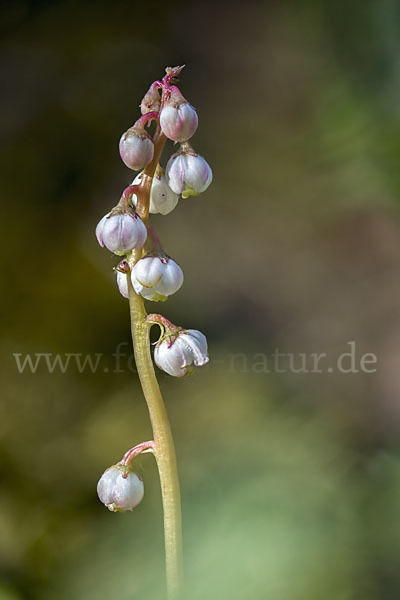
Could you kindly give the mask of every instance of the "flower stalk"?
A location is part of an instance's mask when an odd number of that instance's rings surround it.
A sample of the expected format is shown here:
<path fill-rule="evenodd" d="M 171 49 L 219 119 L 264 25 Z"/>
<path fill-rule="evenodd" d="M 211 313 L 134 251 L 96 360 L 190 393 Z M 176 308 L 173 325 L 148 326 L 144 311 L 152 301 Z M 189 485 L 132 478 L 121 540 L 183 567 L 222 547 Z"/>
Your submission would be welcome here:
<path fill-rule="evenodd" d="M 132 337 L 135 359 L 140 381 L 147 404 L 153 432 L 154 444 L 154 452 L 159 473 L 161 487 L 164 518 L 164 532 L 167 588 L 169 600 L 179 600 L 181 592 L 183 576 L 182 571 L 182 541 L 180 492 L 174 443 L 167 413 L 156 377 L 150 351 L 149 325 L 146 320 L 147 315 L 143 303 L 143 299 L 134 292 L 131 282 L 128 282 Z"/>
<path fill-rule="evenodd" d="M 161 488 L 163 509 L 166 574 L 168 600 L 180 600 L 183 580 L 182 553 L 182 527 L 180 491 L 175 447 L 168 416 L 155 373 L 150 350 L 149 324 L 147 320 L 147 314 L 142 297 L 135 293 L 129 276 L 127 274 L 132 338 L 135 361 L 139 378 L 148 409 L 153 432 L 153 450 L 158 469 Z M 140 188 L 136 210 L 144 223 L 148 222 L 151 185 L 166 139 L 158 124 L 154 139 L 155 152 L 153 160 L 145 170 Z M 142 255 L 142 252 L 133 251 L 126 257 L 131 270 Z"/>
<path fill-rule="evenodd" d="M 129 465 L 133 460 L 135 458 L 140 454 L 149 453 L 154 453 L 155 449 L 155 445 L 153 440 L 148 441 L 140 443 L 135 446 L 126 452 L 121 460 L 121 464 L 125 466 Z"/>

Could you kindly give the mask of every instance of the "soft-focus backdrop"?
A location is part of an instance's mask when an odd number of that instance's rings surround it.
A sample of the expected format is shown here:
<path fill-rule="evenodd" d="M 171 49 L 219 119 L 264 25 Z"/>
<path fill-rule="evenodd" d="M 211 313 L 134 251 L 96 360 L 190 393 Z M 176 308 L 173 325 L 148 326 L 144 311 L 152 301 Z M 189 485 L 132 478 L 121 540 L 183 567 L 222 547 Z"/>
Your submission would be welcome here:
<path fill-rule="evenodd" d="M 164 598 L 162 519 L 158 479 L 152 456 L 137 460 L 146 490 L 144 502 L 130 514 L 110 514 L 96 497 L 96 483 L 104 468 L 119 460 L 127 448 L 150 436 L 149 421 L 131 356 L 127 303 L 115 290 L 114 256 L 99 247 L 93 233 L 97 221 L 116 201 L 133 176 L 118 158 L 118 137 L 139 117 L 139 101 L 153 80 L 161 77 L 166 66 L 186 63 L 181 79 L 182 93 L 197 107 L 200 125 L 192 143 L 214 169 L 214 183 L 204 195 L 181 201 L 171 216 L 152 218 L 167 252 L 180 263 L 185 273 L 185 286 L 164 305 L 149 304 L 179 324 L 204 331 L 209 340 L 211 364 L 180 381 L 158 373 L 175 433 L 182 489 L 187 587 L 185 600 L 357 600 L 393 600 L 399 598 L 400 508 L 400 458 L 399 454 L 400 390 L 400 4 L 394 0 L 263 2 L 78 2 L 12 0 L 1 5 L 1 165 L 3 313 L 0 430 L 0 600 L 89 600 Z M 100 362 L 95 370 L 72 359 L 65 369 L 53 363 L 57 354 L 64 363 L 68 353 Z M 42 357 L 36 369 L 17 365 L 40 353 L 49 355 L 50 370 Z M 326 354 L 313 369 L 313 354 Z"/>

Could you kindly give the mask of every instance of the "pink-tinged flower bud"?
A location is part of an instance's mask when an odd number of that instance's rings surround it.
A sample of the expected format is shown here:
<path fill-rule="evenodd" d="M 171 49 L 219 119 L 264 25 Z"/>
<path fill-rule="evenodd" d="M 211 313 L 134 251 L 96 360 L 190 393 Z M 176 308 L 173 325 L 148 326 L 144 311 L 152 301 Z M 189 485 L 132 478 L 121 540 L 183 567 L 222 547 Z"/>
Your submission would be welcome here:
<path fill-rule="evenodd" d="M 169 187 L 177 194 L 182 194 L 183 199 L 191 196 L 195 196 L 207 189 L 212 180 L 212 170 L 204 158 L 195 152 L 189 147 L 182 147 L 181 151 L 172 155 L 169 160 L 166 167 L 166 176 Z"/>
<path fill-rule="evenodd" d="M 160 110 L 161 100 L 160 96 L 159 89 L 157 82 L 154 82 L 146 93 L 141 102 L 140 106 L 142 115 L 146 114 L 150 112 L 157 112 Z"/>
<path fill-rule="evenodd" d="M 183 142 L 188 140 L 192 137 L 196 130 L 198 125 L 198 118 L 197 113 L 193 106 L 188 103 L 176 86 L 172 86 L 168 93 L 169 96 L 164 104 L 160 114 L 160 125 L 163 132 L 169 139 L 178 142 Z"/>
<path fill-rule="evenodd" d="M 140 249 L 145 243 L 147 236 L 147 229 L 138 215 L 132 209 L 131 211 L 115 213 L 112 211 L 103 217 L 98 224 L 96 228 L 96 236 L 101 247 L 105 246 L 112 252 L 118 255 L 122 255 L 134 249 Z"/>
<path fill-rule="evenodd" d="M 168 257 L 148 255 L 139 260 L 132 269 L 131 276 L 131 281 L 136 293 L 149 300 L 154 301 L 165 301 L 169 295 L 174 294 L 182 286 L 184 277 L 182 270 L 178 264 L 172 259 Z"/>
<path fill-rule="evenodd" d="M 153 141 L 149 134 L 140 128 L 133 126 L 122 135 L 119 144 L 119 151 L 122 159 L 126 166 L 133 170 L 138 171 L 147 166 L 152 160 L 154 153 L 154 146 Z"/>
<path fill-rule="evenodd" d="M 159 166 L 158 166 L 155 174 L 153 180 L 150 195 L 150 199 L 149 212 L 152 214 L 159 214 L 166 215 L 173 211 L 177 204 L 179 199 L 179 195 L 172 191 L 167 182 L 165 175 L 165 170 Z M 135 177 L 131 185 L 137 185 L 141 184 L 142 172 Z M 136 195 L 132 195 L 132 201 L 135 207 L 136 205 L 137 199 Z"/>
<path fill-rule="evenodd" d="M 144 495 L 144 487 L 143 482 L 139 476 L 131 470 L 125 478 L 122 470 L 117 466 L 112 466 L 104 472 L 98 483 L 97 488 L 98 496 L 102 503 L 111 511 L 118 511 L 123 512 L 132 509 L 140 503 Z"/>
<path fill-rule="evenodd" d="M 209 361 L 207 343 L 206 337 L 199 331 L 190 329 L 178 332 L 176 336 L 170 337 L 166 336 L 155 348 L 154 357 L 157 366 L 172 376 L 181 377 L 192 372 L 194 366 L 200 366 L 204 365 Z"/>

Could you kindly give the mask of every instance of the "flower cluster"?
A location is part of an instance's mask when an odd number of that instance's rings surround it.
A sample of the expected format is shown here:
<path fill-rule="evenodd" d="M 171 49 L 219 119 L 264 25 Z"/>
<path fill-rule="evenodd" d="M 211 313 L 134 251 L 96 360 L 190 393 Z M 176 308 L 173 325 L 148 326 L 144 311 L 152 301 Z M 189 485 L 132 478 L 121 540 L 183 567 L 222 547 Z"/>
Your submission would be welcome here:
<path fill-rule="evenodd" d="M 177 205 L 181 194 L 183 198 L 198 195 L 207 189 L 212 180 L 212 171 L 206 160 L 195 151 L 189 142 L 198 127 L 198 118 L 196 110 L 184 97 L 175 84 L 181 68 L 168 69 L 164 80 L 153 82 L 141 103 L 142 116 L 121 136 L 119 148 L 122 161 L 133 170 L 140 171 L 122 196 L 117 206 L 101 219 L 96 228 L 96 235 L 100 245 L 121 256 L 137 251 L 135 263 L 124 259 L 116 269 L 117 283 L 122 296 L 129 298 L 129 281 L 135 293 L 150 301 L 164 301 L 181 288 L 184 278 L 182 270 L 175 260 L 165 254 L 154 231 L 144 224 L 142 217 L 147 220 L 146 210 L 139 216 L 140 199 L 148 177 L 147 169 L 154 157 L 155 138 L 162 136 L 182 145 L 169 159 L 165 169 L 157 163 L 153 170 L 147 212 L 164 215 L 171 213 Z M 177 347 L 183 348 L 183 341 L 165 346 L 161 343 L 155 350 L 155 360 L 159 367 L 172 375 L 180 376 L 189 372 L 191 364 L 199 365 L 204 363 L 194 359 L 189 365 L 181 352 L 182 360 L 179 369 L 164 367 L 169 360 L 161 357 L 176 354 L 173 360 L 175 365 Z M 154 120 L 158 125 L 153 139 L 145 127 Z"/>
<path fill-rule="evenodd" d="M 137 304 L 138 298 L 154 302 L 165 301 L 182 287 L 184 279 L 183 271 L 176 261 L 164 252 L 154 229 L 148 225 L 149 214 L 169 215 L 177 206 L 180 197 L 197 196 L 208 188 L 212 180 L 212 171 L 206 160 L 196 152 L 189 141 L 197 130 L 198 118 L 196 110 L 183 96 L 176 84 L 182 67 L 166 68 L 166 74 L 162 80 L 153 82 L 140 103 L 141 117 L 120 137 L 119 148 L 121 159 L 128 168 L 138 172 L 130 185 L 124 191 L 117 205 L 100 220 L 96 228 L 96 234 L 99 244 L 119 256 L 124 257 L 115 269 L 118 287 L 121 294 Z M 161 334 L 154 351 L 154 360 L 158 367 L 171 376 L 182 377 L 192 372 L 194 368 L 208 363 L 208 351 L 206 337 L 199 331 L 175 326 L 163 316 L 151 314 L 146 318 L 149 325 L 158 324 Z M 130 510 L 140 502 L 143 496 L 143 484 L 140 478 L 125 465 L 118 464 L 105 471 L 98 484 L 99 499 L 111 510 L 118 511 Z M 158 163 L 166 140 L 181 144 L 179 150 L 172 154 L 163 167 Z M 153 125 L 154 134 L 149 133 Z"/>
<path fill-rule="evenodd" d="M 184 98 L 176 85 L 170 85 L 181 68 L 167 70 L 167 74 L 162 81 L 153 83 L 141 102 L 142 116 L 121 137 L 119 144 L 120 155 L 126 166 L 135 171 L 142 171 L 134 179 L 131 187 L 141 189 L 143 182 L 143 176 L 154 157 L 154 140 L 145 127 L 153 121 L 157 122 L 159 133 L 175 142 L 181 142 L 181 149 L 172 155 L 168 161 L 165 170 L 157 163 L 151 186 L 149 213 L 167 215 L 177 206 L 180 194 L 184 198 L 198 195 L 206 190 L 212 181 L 212 171 L 205 159 L 195 151 L 188 141 L 196 131 L 198 124 L 197 112 L 191 104 Z M 126 196 L 122 197 L 120 203 L 99 222 L 96 233 L 100 245 L 119 255 L 142 248 L 146 240 L 145 227 L 135 211 L 137 207 L 137 195 L 133 190 L 128 204 Z"/>

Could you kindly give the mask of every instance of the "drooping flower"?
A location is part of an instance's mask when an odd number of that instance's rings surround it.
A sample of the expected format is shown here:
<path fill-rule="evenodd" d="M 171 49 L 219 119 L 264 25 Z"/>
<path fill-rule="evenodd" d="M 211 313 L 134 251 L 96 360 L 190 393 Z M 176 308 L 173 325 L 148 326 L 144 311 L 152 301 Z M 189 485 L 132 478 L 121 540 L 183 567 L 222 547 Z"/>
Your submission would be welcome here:
<path fill-rule="evenodd" d="M 131 276 L 131 281 L 136 293 L 149 300 L 156 301 L 164 301 L 169 296 L 175 293 L 182 286 L 184 277 L 182 270 L 178 264 L 172 258 L 156 255 L 148 255 L 139 260 L 132 269 Z"/>
<path fill-rule="evenodd" d="M 200 331 L 189 329 L 187 330 L 177 331 L 175 335 L 171 336 L 165 336 L 157 345 L 154 352 L 154 359 L 159 368 L 163 370 L 172 376 L 181 377 L 192 372 L 194 366 L 204 366 L 209 360 L 207 342 L 206 338 Z"/>
<path fill-rule="evenodd" d="M 147 231 L 145 225 L 137 214 L 130 208 L 125 211 L 115 212 L 111 211 L 100 220 L 96 228 L 96 237 L 101 247 L 105 246 L 112 252 L 118 255 L 123 255 L 133 249 L 140 249 L 145 243 L 147 236 Z"/>
<path fill-rule="evenodd" d="M 116 464 L 105 471 L 99 481 L 97 487 L 98 496 L 102 503 L 111 511 L 118 511 L 123 512 L 132 509 L 140 503 L 144 495 L 144 488 L 143 481 L 135 472 L 130 471 L 125 478 L 123 471 Z"/>
<path fill-rule="evenodd" d="M 177 194 L 182 194 L 183 199 L 191 196 L 195 196 L 206 190 L 212 181 L 212 170 L 204 158 L 195 152 L 188 144 L 184 144 L 179 152 L 172 155 L 169 160 L 166 167 L 166 176 L 169 187 Z"/>
<path fill-rule="evenodd" d="M 120 138 L 119 147 L 120 155 L 126 166 L 133 170 L 137 171 L 141 170 L 151 162 L 154 154 L 154 145 L 151 136 L 140 127 L 133 126 L 124 133 Z"/>
<path fill-rule="evenodd" d="M 165 175 L 165 170 L 159 166 L 158 166 L 154 175 L 151 188 L 150 197 L 149 212 L 152 214 L 157 214 L 168 215 L 176 206 L 179 199 L 179 195 L 172 191 L 167 182 Z M 140 185 L 143 173 L 139 173 L 132 182 L 132 185 Z M 132 202 L 136 207 L 137 198 L 135 194 L 132 197 Z"/>
<path fill-rule="evenodd" d="M 183 97 L 179 89 L 175 86 L 171 86 L 166 99 L 160 113 L 160 125 L 163 132 L 169 139 L 178 142 L 184 142 L 190 139 L 196 131 L 198 124 L 198 118 L 197 113 L 193 106 Z"/>
<path fill-rule="evenodd" d="M 124 298 L 129 298 L 128 280 L 128 276 L 130 273 L 130 269 L 128 264 L 126 260 L 123 260 L 118 266 L 115 270 L 116 270 L 117 285 L 121 294 Z"/>

